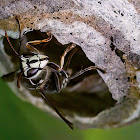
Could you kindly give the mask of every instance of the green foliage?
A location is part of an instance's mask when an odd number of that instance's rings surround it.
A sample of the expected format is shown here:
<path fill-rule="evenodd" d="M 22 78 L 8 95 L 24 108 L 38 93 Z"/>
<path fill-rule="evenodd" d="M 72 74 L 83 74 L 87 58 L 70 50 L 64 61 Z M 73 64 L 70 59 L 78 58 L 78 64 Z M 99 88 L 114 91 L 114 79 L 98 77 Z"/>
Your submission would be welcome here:
<path fill-rule="evenodd" d="M 14 95 L 5 83 L 1 80 L 0 81 L 0 130 L 0 139 L 3 140 L 14 140 L 12 139 L 19 140 L 17 139 L 24 140 L 51 140 L 66 140 L 64 139 L 71 140 L 83 139 L 82 138 L 79 131 L 77 130 L 72 131 L 64 122 L 57 119 L 49 115 L 30 104 L 22 101 Z"/>
<path fill-rule="evenodd" d="M 57 119 L 49 115 L 30 104 L 22 101 L 14 95 L 5 83 L 1 80 L 0 81 L 0 140 L 14 140 L 12 139 L 19 140 L 17 139 L 24 140 L 56 140 L 119 140 L 139 140 L 140 138 L 140 134 L 139 132 L 140 128 L 140 124 L 136 124 L 128 127 L 109 130 L 89 129 L 91 130 L 79 130 L 75 129 L 72 131 L 64 122 Z"/>

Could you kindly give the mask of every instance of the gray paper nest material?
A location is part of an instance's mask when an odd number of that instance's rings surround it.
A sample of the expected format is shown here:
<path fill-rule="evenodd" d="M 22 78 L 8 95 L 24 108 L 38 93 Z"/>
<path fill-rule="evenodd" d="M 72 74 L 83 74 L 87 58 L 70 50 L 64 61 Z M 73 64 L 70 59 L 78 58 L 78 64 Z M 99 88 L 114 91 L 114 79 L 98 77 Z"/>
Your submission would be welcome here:
<path fill-rule="evenodd" d="M 140 2 L 137 0 L 134 2 L 130 0 L 118 0 L 120 1 L 112 0 L 99 0 L 101 1 L 93 0 L 62 0 L 58 1 L 46 0 L 33 0 L 35 1 L 25 0 L 12 1 L 0 1 L 0 15 L 1 21 L 7 18 L 12 15 L 19 15 L 23 34 L 32 30 L 40 30 L 43 32 L 50 31 L 61 44 L 67 44 L 72 42 L 80 46 L 85 53 L 89 60 L 91 61 L 101 68 L 106 70 L 106 73 L 104 74 L 98 71 L 100 75 L 103 79 L 107 85 L 111 93 L 114 100 L 121 102 L 124 98 L 124 97 L 129 95 L 131 90 L 132 85 L 128 81 L 128 71 L 124 62 L 123 56 L 124 54 L 128 57 L 126 59 L 130 62 L 134 68 L 133 73 L 140 68 L 140 28 Z M 4 27 L 0 24 L 1 29 L 11 30 L 13 27 L 8 26 Z M 128 116 L 124 116 L 121 118 L 126 118 L 131 114 L 127 112 Z M 13 24 L 15 23 L 12 19 L 10 22 Z M 131 112 L 134 111 L 132 106 Z M 4 34 L 2 30 L 0 34 Z M 119 124 L 122 120 L 118 120 Z"/>

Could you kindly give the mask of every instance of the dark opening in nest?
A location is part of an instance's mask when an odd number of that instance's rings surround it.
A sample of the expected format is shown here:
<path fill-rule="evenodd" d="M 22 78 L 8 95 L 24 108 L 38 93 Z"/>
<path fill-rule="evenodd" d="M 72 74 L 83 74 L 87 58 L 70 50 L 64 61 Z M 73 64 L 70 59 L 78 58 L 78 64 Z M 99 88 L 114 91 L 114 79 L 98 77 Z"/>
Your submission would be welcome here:
<path fill-rule="evenodd" d="M 89 117 L 91 116 L 95 116 L 102 111 L 115 105 L 115 101 L 112 98 L 107 86 L 99 75 L 97 71 L 96 70 L 92 70 L 87 72 L 80 76 L 70 81 L 70 82 L 65 89 L 64 89 L 59 93 L 51 94 L 49 95 L 52 101 L 54 102 L 56 106 L 66 112 L 67 112 L 67 115 L 72 115 L 75 113 L 80 115 Z M 44 53 L 44 54 L 49 56 L 49 61 L 55 63 L 59 65 L 60 61 L 60 59 L 65 49 L 69 44 L 63 45 L 57 41 L 57 40 L 53 35 L 53 39 L 50 42 L 41 44 L 41 45 L 36 46 L 36 47 L 39 51 Z M 77 45 L 78 49 L 72 58 L 69 66 L 67 70 L 67 71 L 71 73 L 72 75 L 78 71 L 87 67 L 95 65 L 86 57 L 86 55 L 85 54 L 79 46 L 78 47 Z M 26 42 L 36 40 L 41 40 L 47 38 L 47 34 L 39 31 L 31 31 L 33 32 L 29 32 L 22 37 L 21 42 L 20 54 L 24 53 L 25 52 L 29 52 L 25 46 Z M 11 60 L 15 65 L 16 70 L 20 69 L 20 63 L 19 59 L 14 53 L 7 42 L 6 37 L 4 40 L 4 47 L 6 54 L 10 56 Z M 18 45 L 19 40 L 14 39 L 10 38 L 11 42 L 16 50 L 18 50 Z M 29 90 L 32 95 L 36 96 L 40 96 L 36 91 L 30 90 Z M 23 86 L 30 84 L 22 80 L 21 83 L 24 83 Z M 68 58 L 69 57 L 66 57 L 65 62 L 65 64 Z"/>

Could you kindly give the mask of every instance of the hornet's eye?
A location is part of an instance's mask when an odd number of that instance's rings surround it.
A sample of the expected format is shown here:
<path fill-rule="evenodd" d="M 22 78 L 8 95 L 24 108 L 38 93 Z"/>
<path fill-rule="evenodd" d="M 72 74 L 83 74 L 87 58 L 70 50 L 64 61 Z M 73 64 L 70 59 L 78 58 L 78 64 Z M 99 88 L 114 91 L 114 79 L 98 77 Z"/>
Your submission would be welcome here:
<path fill-rule="evenodd" d="M 31 68 L 33 69 L 29 69 L 27 73 L 27 76 L 28 78 L 33 76 L 37 73 L 39 69 L 37 68 Z"/>

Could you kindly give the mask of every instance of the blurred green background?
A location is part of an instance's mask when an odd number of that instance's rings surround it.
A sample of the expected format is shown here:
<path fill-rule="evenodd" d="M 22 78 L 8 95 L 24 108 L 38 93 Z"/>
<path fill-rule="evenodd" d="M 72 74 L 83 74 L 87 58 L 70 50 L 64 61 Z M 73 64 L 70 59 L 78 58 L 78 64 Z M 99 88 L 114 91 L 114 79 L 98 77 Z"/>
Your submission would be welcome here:
<path fill-rule="evenodd" d="M 0 140 L 26 140 L 78 140 L 129 140 L 139 140 L 140 138 L 140 123 L 132 125 L 128 127 L 116 129 L 108 130 L 95 129 L 85 130 L 77 130 L 79 129 L 70 130 L 64 122 L 52 117 L 44 112 L 43 112 L 32 105 L 26 102 L 22 101 L 13 94 L 5 82 L 3 82 L 0 78 Z"/>

